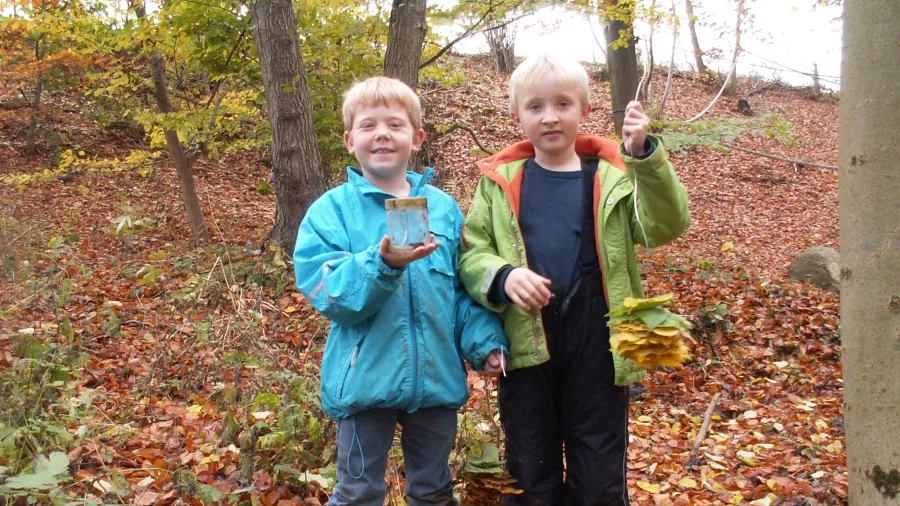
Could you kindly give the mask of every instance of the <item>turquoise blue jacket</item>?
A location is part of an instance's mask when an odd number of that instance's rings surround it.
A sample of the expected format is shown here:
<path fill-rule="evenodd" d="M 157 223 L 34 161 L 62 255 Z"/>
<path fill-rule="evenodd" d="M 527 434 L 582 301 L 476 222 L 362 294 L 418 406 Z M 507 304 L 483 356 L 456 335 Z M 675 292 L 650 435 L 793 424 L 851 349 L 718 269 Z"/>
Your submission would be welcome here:
<path fill-rule="evenodd" d="M 464 218 L 454 199 L 428 183 L 435 174 L 431 168 L 423 174 L 407 173 L 412 187 L 410 195 L 427 197 L 430 230 L 441 244 L 435 252 L 400 269 L 387 267 L 379 253 L 379 242 L 386 233 L 385 199 L 393 197 L 368 182 L 356 168 L 348 167 L 348 182 L 324 194 L 311 206 L 301 224 L 293 256 L 297 285 L 312 306 L 332 322 L 322 361 L 321 382 L 322 406 L 328 415 L 338 420 L 368 409 L 385 408 L 412 410 L 441 406 L 457 408 L 467 402 L 468 388 L 463 357 L 477 370 L 482 369 L 487 355 L 496 350 L 508 351 L 505 336 L 499 317 L 473 302 L 460 283 L 456 268 Z"/>

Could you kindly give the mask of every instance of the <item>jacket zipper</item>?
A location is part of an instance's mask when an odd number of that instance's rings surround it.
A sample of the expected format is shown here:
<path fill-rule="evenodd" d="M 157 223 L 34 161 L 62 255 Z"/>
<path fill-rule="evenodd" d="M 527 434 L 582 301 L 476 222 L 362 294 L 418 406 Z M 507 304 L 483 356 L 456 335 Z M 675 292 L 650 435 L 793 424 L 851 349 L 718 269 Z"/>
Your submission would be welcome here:
<path fill-rule="evenodd" d="M 604 293 L 608 307 L 613 304 L 609 297 L 607 281 L 607 276 L 603 261 L 604 256 L 602 251 L 603 246 L 599 232 L 599 230 L 595 230 L 596 240 L 595 240 Z M 605 200 L 602 199 L 602 192 L 599 198 L 602 209 L 598 209 L 598 216 L 595 217 L 596 227 L 603 225 L 605 226 L 605 211 L 609 197 Z M 610 190 L 609 195 L 611 196 L 615 189 L 621 184 L 628 181 L 627 177 L 618 181 Z"/>
<path fill-rule="evenodd" d="M 407 266 L 407 273 L 409 299 L 410 317 L 411 358 L 413 374 L 412 375 L 412 401 L 415 405 L 417 395 L 418 371 L 417 349 L 415 319 L 415 310 L 413 302 L 413 291 L 412 278 L 410 270 L 410 266 Z"/>
<path fill-rule="evenodd" d="M 510 205 L 510 222 L 513 239 L 513 246 L 516 253 L 518 267 L 523 267 L 523 262 L 519 250 L 519 240 L 516 232 L 517 228 L 517 220 Z M 535 360 L 540 360 L 539 345 L 539 341 L 537 329 L 537 319 L 534 310 L 531 310 L 531 318 L 534 340 L 534 353 Z M 527 269 L 527 258 L 524 263 Z"/>

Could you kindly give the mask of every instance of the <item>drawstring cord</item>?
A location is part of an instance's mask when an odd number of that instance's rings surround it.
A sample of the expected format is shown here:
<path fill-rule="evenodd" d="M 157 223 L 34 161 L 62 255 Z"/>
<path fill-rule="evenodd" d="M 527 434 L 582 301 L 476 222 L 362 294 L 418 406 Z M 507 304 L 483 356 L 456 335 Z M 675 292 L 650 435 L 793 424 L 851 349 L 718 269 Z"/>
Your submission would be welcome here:
<path fill-rule="evenodd" d="M 365 460 L 361 444 L 356 427 L 355 417 L 351 417 L 351 421 L 353 432 L 347 457 L 346 465 L 348 474 L 354 479 L 359 479 L 363 476 L 365 469 Z M 350 461 L 353 451 L 353 445 L 355 442 L 359 450 L 361 461 L 360 471 L 358 475 L 353 474 L 350 468 Z"/>

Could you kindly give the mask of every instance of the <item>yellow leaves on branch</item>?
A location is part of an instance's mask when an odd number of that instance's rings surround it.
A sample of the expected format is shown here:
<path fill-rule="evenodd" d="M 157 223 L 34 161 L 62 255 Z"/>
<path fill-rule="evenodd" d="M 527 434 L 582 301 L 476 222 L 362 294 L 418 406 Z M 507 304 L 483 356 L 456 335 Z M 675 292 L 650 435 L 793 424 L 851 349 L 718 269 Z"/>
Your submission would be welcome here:
<path fill-rule="evenodd" d="M 688 330 L 691 326 L 684 318 L 670 312 L 661 306 L 673 301 L 674 295 L 670 293 L 648 299 L 626 298 L 621 307 L 614 309 L 609 313 L 611 333 L 610 343 L 612 351 L 632 361 L 641 368 L 649 370 L 660 367 L 678 367 L 689 358 L 689 351 L 681 338 L 691 339 Z"/>

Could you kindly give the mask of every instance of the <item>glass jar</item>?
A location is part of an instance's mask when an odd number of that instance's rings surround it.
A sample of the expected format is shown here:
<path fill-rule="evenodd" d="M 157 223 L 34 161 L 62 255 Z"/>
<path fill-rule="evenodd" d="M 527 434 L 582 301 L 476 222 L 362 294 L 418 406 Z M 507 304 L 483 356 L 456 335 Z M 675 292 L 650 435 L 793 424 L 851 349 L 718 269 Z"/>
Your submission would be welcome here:
<path fill-rule="evenodd" d="M 428 242 L 430 237 L 427 206 L 427 199 L 423 197 L 404 198 L 386 199 L 385 206 L 387 214 L 387 228 L 392 248 L 401 249 L 412 249 Z"/>

